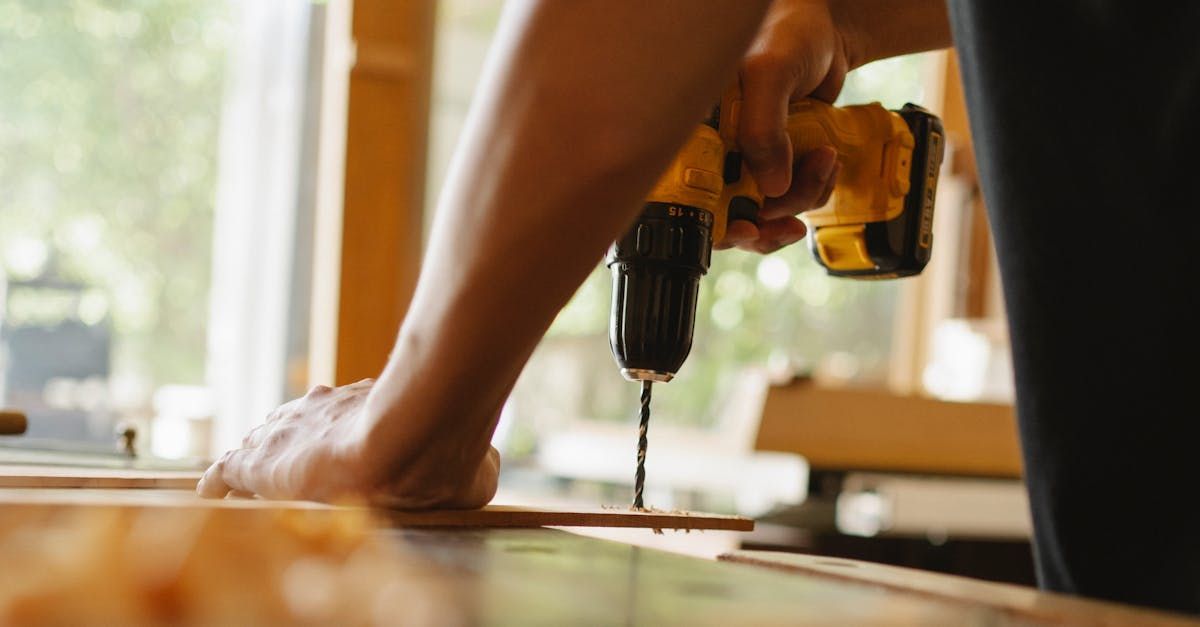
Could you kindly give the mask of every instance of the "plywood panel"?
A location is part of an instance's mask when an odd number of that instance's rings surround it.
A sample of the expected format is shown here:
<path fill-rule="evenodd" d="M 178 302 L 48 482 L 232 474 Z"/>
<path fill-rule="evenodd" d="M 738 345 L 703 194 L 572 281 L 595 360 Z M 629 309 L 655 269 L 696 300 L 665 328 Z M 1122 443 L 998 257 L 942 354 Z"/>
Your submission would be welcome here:
<path fill-rule="evenodd" d="M 535 508 L 505 505 L 491 505 L 479 510 L 416 512 L 388 512 L 385 517 L 398 527 L 609 527 L 664 529 L 753 531 L 754 521 L 749 518 L 682 511 L 634 511 L 624 508 L 584 508 L 562 509 Z"/>
<path fill-rule="evenodd" d="M 126 489 L 139 488 L 180 489 L 193 490 L 203 473 L 192 471 L 156 471 L 47 466 L 0 465 L 0 488 L 122 488 Z"/>
<path fill-rule="evenodd" d="M 662 529 L 752 531 L 755 521 L 743 517 L 680 511 L 632 511 L 623 507 L 561 508 L 538 508 L 513 505 L 490 505 L 479 510 L 451 510 L 412 512 L 373 508 L 379 519 L 394 527 L 473 528 L 592 527 L 612 527 Z M 0 487 L 9 487 L 11 483 L 27 489 L 0 489 L 0 503 L 9 505 L 118 506 L 149 506 L 251 509 L 326 509 L 334 506 L 306 502 L 235 498 L 220 500 L 205 500 L 186 490 L 113 490 L 91 489 L 67 490 L 39 490 L 27 484 L 55 483 L 56 477 L 33 476 L 0 478 Z M 62 481 L 47 487 L 62 487 L 70 481 L 88 488 L 103 487 L 103 483 L 140 482 L 137 487 L 164 487 L 149 485 L 144 477 L 119 476 L 87 479 L 67 475 Z M 181 477 L 178 483 L 190 482 Z M 190 478 L 193 487 L 196 479 Z M 161 482 L 170 483 L 165 477 Z"/>

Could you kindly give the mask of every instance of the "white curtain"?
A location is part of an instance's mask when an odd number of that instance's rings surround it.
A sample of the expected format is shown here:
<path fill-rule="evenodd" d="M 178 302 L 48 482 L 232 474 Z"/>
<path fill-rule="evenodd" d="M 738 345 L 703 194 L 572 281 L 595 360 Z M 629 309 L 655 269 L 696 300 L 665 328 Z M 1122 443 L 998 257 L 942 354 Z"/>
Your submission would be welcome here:
<path fill-rule="evenodd" d="M 297 201 L 304 166 L 301 159 L 309 54 L 311 5 L 303 0 L 257 0 L 250 2 L 230 0 L 236 29 L 231 39 L 230 61 L 221 124 L 209 325 L 207 377 L 215 403 L 213 454 L 239 446 L 243 434 L 283 400 L 293 254 L 296 239 Z"/>

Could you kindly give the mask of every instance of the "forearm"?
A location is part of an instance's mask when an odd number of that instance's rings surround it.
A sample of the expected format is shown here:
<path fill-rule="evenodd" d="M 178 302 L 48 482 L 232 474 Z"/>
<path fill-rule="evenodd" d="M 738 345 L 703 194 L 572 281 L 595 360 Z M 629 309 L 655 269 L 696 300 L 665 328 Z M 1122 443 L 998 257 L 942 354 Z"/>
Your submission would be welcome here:
<path fill-rule="evenodd" d="M 884 58 L 950 47 L 953 43 L 944 0 L 830 0 L 830 9 L 846 42 L 851 69 Z"/>
<path fill-rule="evenodd" d="M 477 459 L 489 442 L 497 411 L 542 334 L 615 237 L 634 219 L 642 198 L 673 153 L 735 72 L 738 60 L 758 26 L 766 3 L 740 0 L 639 3 L 592 0 L 547 0 L 511 6 L 444 187 L 420 280 L 390 363 L 368 402 L 368 412 L 376 417 L 368 438 L 386 459 L 402 460 L 416 455 L 416 450 L 393 450 L 393 442 L 412 447 L 431 445 L 435 434 L 445 464 Z"/>

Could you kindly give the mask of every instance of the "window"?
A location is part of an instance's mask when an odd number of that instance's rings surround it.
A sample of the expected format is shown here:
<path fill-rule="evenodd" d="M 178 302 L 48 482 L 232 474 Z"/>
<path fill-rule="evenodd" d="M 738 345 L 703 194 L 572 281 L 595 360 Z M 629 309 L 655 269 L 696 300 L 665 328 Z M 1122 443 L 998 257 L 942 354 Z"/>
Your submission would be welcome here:
<path fill-rule="evenodd" d="M 31 412 L 30 436 L 108 441 L 117 416 L 148 411 L 154 390 L 165 384 L 203 384 L 218 128 L 231 24 L 228 6 L 222 3 L 155 3 L 122 9 L 119 3 L 1 1 L 0 10 L 0 190 L 0 252 L 8 285 L 4 308 L 5 402 Z"/>
<path fill-rule="evenodd" d="M 0 343 L 2 347 L 0 403 L 27 411 L 31 422 L 26 438 L 6 440 L 4 444 L 111 451 L 115 424 L 127 420 L 151 436 L 140 439 L 142 450 L 170 456 L 208 455 L 213 416 L 220 432 L 241 432 L 297 386 L 286 381 L 286 361 L 303 358 L 304 343 L 286 340 L 307 323 L 291 314 L 290 302 L 306 302 L 306 242 L 311 238 L 304 170 L 311 160 L 309 74 L 318 74 L 322 8 L 299 1 L 272 3 L 0 0 L 0 287 Z M 231 383 L 232 375 L 263 391 L 255 396 Z"/>

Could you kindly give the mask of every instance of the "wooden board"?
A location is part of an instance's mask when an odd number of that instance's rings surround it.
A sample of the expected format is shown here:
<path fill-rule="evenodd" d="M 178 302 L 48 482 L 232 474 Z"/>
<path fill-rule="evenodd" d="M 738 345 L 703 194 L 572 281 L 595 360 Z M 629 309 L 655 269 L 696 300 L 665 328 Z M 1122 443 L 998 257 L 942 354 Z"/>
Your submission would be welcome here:
<path fill-rule="evenodd" d="M 912 396 L 897 396 L 884 391 L 849 388 L 826 388 L 807 380 L 769 388 L 755 444 L 755 450 L 792 452 L 804 456 L 813 470 L 869 470 L 1014 478 L 1021 476 L 1022 466 L 1013 407 L 999 404 L 950 402 Z"/>
<path fill-rule="evenodd" d="M 0 409 L 0 435 L 19 435 L 26 431 L 28 422 L 24 413 L 14 410 Z"/>
<path fill-rule="evenodd" d="M 136 488 L 145 489 L 149 488 L 193 490 L 202 475 L 199 471 L 178 471 L 96 468 L 24 465 L 0 465 L 0 488 L 120 488 L 127 489 Z"/>
<path fill-rule="evenodd" d="M 925 596 L 976 607 L 985 606 L 1020 620 L 1036 623 L 1064 624 L 1168 626 L 1200 626 L 1200 621 L 1169 613 L 1039 591 L 1033 588 L 992 582 L 889 565 L 812 555 L 765 551 L 739 551 L 718 557 L 722 561 L 766 567 L 808 577 L 814 576 L 855 582 L 913 595 Z"/>
<path fill-rule="evenodd" d="M 545 527 L 613 527 L 658 529 L 751 531 L 754 527 L 754 520 L 742 517 L 690 512 L 639 512 L 621 508 L 580 508 L 568 509 L 524 507 L 515 505 L 490 505 L 480 510 L 450 510 L 419 512 L 408 512 L 374 508 L 374 513 L 390 526 L 401 528 L 522 528 Z M 0 489 L 0 504 L 154 506 L 240 508 L 327 508 L 332 506 L 309 502 L 234 498 L 219 500 L 205 500 L 186 490 L 106 490 L 100 489 L 48 490 L 30 489 Z"/>
<path fill-rule="evenodd" d="M 484 527 L 507 528 L 552 527 L 611 527 L 663 529 L 753 531 L 754 521 L 748 518 L 695 512 L 635 511 L 620 507 L 610 508 L 545 509 L 508 505 L 490 505 L 478 510 L 451 510 L 424 512 L 387 512 L 386 517 L 397 527 Z"/>
<path fill-rule="evenodd" d="M 23 505 L 0 505 L 0 549 L 0 564 L 22 563 L 18 585 L 0 586 L 0 624 L 31 624 L 40 615 L 42 624 L 125 624 L 153 617 L 158 624 L 377 624 L 690 625 L 986 625 L 994 627 L 1041 625 L 1196 625 L 1200 623 L 1169 614 L 1076 599 L 1058 605 L 1055 613 L 1016 611 L 995 601 L 988 591 L 964 587 L 960 594 L 935 593 L 902 581 L 889 584 L 845 575 L 847 560 L 829 560 L 811 569 L 787 570 L 688 557 L 546 529 L 373 529 L 367 519 L 308 502 L 295 505 L 323 511 L 280 511 L 282 503 L 245 500 L 206 502 L 174 490 L 0 490 L 10 500 L 25 492 L 63 498 L 117 492 L 142 501 L 192 504 L 194 508 L 121 508 Z M 1014 587 L 1035 609 L 1051 595 Z M 929 574 L 906 570 L 901 577 L 920 579 Z M 6 542 L 10 534 L 20 534 L 21 542 Z"/>

